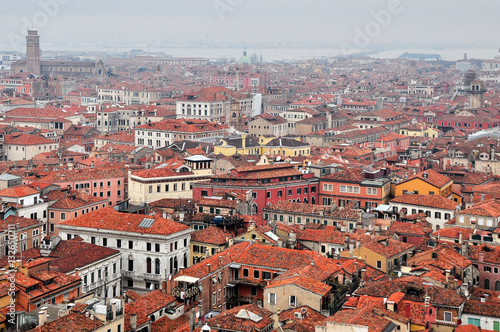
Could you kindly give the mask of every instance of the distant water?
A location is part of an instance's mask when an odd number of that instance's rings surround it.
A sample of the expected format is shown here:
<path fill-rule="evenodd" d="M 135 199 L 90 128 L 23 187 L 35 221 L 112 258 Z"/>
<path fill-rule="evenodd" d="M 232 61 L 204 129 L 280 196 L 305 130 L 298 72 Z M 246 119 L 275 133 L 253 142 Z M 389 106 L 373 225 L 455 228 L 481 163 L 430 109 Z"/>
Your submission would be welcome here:
<path fill-rule="evenodd" d="M 464 53 L 467 53 L 469 59 L 475 58 L 480 59 L 491 59 L 498 54 L 498 49 L 444 49 L 440 50 L 432 49 L 395 49 L 380 51 L 365 51 L 362 55 L 378 58 L 396 58 L 406 52 L 410 53 L 439 54 L 442 60 L 453 61 L 463 59 Z M 264 61 L 293 60 L 303 60 L 317 58 L 327 58 L 341 55 L 341 49 L 315 48 L 263 48 L 255 49 L 247 48 L 248 55 L 255 54 L 263 56 Z M 237 59 L 242 56 L 243 50 L 238 48 L 194 48 L 189 47 L 185 48 L 171 48 L 154 50 L 150 49 L 151 52 L 160 51 L 175 57 L 179 56 L 190 57 L 204 57 L 212 59 L 223 58 L 233 58 Z"/>
<path fill-rule="evenodd" d="M 93 45 L 65 46 L 47 45 L 44 49 L 47 53 L 60 50 L 71 52 L 84 52 L 97 55 L 101 52 L 106 53 L 110 56 L 121 56 L 129 53 L 131 49 L 141 49 L 146 53 L 156 53 L 160 52 L 166 55 L 177 57 L 202 57 L 212 59 L 226 58 L 229 59 L 238 59 L 242 56 L 243 48 L 229 47 L 181 47 L 175 46 L 171 47 L 167 46 L 157 47 L 118 47 Z M 498 55 L 498 49 L 493 48 L 489 49 L 431 49 L 415 49 L 395 48 L 397 49 L 375 50 L 363 50 L 363 53 L 357 55 L 369 56 L 377 58 L 396 58 L 406 52 L 410 53 L 439 54 L 442 60 L 453 61 L 463 59 L 464 53 L 467 53 L 469 59 L 475 58 L 480 59 L 491 59 Z M 338 56 L 342 54 L 341 49 L 329 48 L 289 48 L 285 47 L 277 48 L 249 48 L 246 49 L 249 56 L 253 54 L 262 55 L 265 62 L 284 60 L 300 60 L 326 58 Z M 2 46 L 0 43 L 0 53 L 2 50 Z"/>

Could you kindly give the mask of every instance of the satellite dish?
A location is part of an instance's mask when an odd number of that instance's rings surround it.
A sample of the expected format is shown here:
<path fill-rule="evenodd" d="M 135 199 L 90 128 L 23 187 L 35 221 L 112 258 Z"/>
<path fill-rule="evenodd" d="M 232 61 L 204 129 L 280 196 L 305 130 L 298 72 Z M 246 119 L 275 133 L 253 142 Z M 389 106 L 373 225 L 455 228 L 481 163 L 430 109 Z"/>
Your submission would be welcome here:
<path fill-rule="evenodd" d="M 400 270 L 398 273 L 398 277 L 401 277 L 402 276 L 402 272 Z"/>
<path fill-rule="evenodd" d="M 466 290 L 464 292 L 465 297 L 468 297 L 469 296 L 469 292 L 470 291 Z"/>

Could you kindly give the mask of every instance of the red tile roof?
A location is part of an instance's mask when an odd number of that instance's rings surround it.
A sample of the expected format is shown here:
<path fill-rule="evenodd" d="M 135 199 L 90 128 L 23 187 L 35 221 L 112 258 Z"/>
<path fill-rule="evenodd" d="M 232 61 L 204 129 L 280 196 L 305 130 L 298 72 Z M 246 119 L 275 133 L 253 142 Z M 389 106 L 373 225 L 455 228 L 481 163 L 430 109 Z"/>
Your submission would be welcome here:
<path fill-rule="evenodd" d="M 163 235 L 169 235 L 190 229 L 189 226 L 184 225 L 168 219 L 158 216 L 160 215 L 150 216 L 135 214 L 121 213 L 112 208 L 105 208 L 62 222 L 61 225 L 73 226 L 85 228 L 105 229 L 124 232 L 141 233 Z M 155 220 L 150 227 L 139 227 L 139 224 L 145 219 L 150 219 Z"/>
<path fill-rule="evenodd" d="M 264 288 L 269 289 L 289 285 L 294 285 L 322 296 L 326 295 L 331 291 L 332 287 L 314 278 L 303 276 L 295 275 L 297 276 L 291 276 L 286 278 L 282 278 L 276 279 Z"/>
<path fill-rule="evenodd" d="M 21 185 L 19 186 L 11 187 L 0 190 L 0 197 L 9 197 L 18 198 L 27 196 L 37 194 L 40 192 L 36 190 L 27 185 Z"/>
<path fill-rule="evenodd" d="M 443 288 L 426 284 L 424 280 L 414 276 L 410 276 L 395 279 L 377 282 L 368 282 L 361 288 L 355 292 L 359 295 L 365 295 L 386 298 L 390 297 L 394 292 L 401 292 L 406 294 L 406 300 L 416 301 L 423 304 L 426 294 L 431 298 L 430 303 L 434 305 L 441 305 L 459 307 L 466 299 L 459 295 L 455 290 Z M 410 289 L 417 291 L 410 294 L 406 291 Z"/>
<path fill-rule="evenodd" d="M 196 231 L 191 234 L 191 242 L 195 241 L 198 242 L 219 245 L 223 245 L 227 243 L 227 239 L 229 239 L 233 237 L 231 234 L 218 227 L 212 226 L 214 227 L 208 227 L 201 230 Z"/>
<path fill-rule="evenodd" d="M 54 147 L 58 144 L 54 141 L 38 135 L 34 135 L 25 133 L 14 133 L 6 136 L 5 137 L 4 145 L 33 145 L 50 144 L 54 144 Z"/>
<path fill-rule="evenodd" d="M 227 126 L 217 123 L 204 120 L 198 120 L 192 119 L 188 120 L 184 119 L 171 119 L 142 125 L 136 127 L 136 129 L 153 130 L 174 132 L 185 133 L 197 133 L 217 131 L 227 130 L 229 128 Z"/>
<path fill-rule="evenodd" d="M 39 182 L 52 183 L 74 181 L 78 181 L 94 179 L 124 178 L 125 176 L 119 169 L 115 168 L 100 169 L 92 168 L 85 169 L 79 169 L 63 171 L 54 171 L 39 180 Z"/>
<path fill-rule="evenodd" d="M 12 225 L 19 224 L 19 228 L 34 227 L 41 226 L 42 224 L 36 219 L 29 219 L 27 218 L 11 215 L 6 218 L 7 219 L 1 220 L 0 221 L 0 229 L 5 230 L 9 228 L 8 224 L 9 225 Z"/>
<path fill-rule="evenodd" d="M 392 239 L 387 239 L 389 240 L 378 242 L 373 242 L 361 245 L 366 248 L 387 258 L 390 258 L 394 256 L 402 253 L 415 247 L 413 244 L 406 243 Z"/>
<path fill-rule="evenodd" d="M 482 216 L 498 218 L 500 215 L 500 201 L 495 199 L 487 201 L 481 202 L 472 206 L 457 213 L 459 214 L 477 216 Z"/>
<path fill-rule="evenodd" d="M 398 203 L 417 206 L 433 207 L 434 208 L 450 210 L 456 210 L 460 203 L 455 202 L 440 195 L 435 195 L 405 194 L 395 198 L 390 201 L 392 203 Z"/>
<path fill-rule="evenodd" d="M 53 321 L 46 323 L 29 331 L 38 332 L 65 332 L 70 331 L 87 332 L 91 332 L 103 326 L 103 323 L 98 320 L 87 317 L 83 314 L 77 313 L 75 312 L 71 312 L 67 315 L 59 318 Z"/>
<path fill-rule="evenodd" d="M 239 306 L 223 312 L 208 320 L 207 323 L 210 327 L 222 330 L 245 332 L 261 331 L 266 327 L 273 324 L 273 320 L 271 317 L 273 313 L 263 308 L 258 307 L 256 303 L 247 305 Z M 243 309 L 243 314 L 249 317 L 251 313 L 261 317 L 262 319 L 257 322 L 250 319 L 235 317 Z"/>
<path fill-rule="evenodd" d="M 410 181 L 414 179 L 419 179 L 428 183 L 438 188 L 441 188 L 452 181 L 451 179 L 437 172 L 432 169 L 427 169 L 429 170 L 422 171 L 411 176 L 406 180 L 400 182 L 395 185 L 397 185 Z M 424 174 L 428 174 L 426 179 Z"/>
<path fill-rule="evenodd" d="M 305 251 L 274 247 L 267 246 L 254 243 L 245 242 L 236 244 L 217 254 L 209 257 L 202 261 L 184 270 L 184 274 L 193 277 L 202 278 L 208 274 L 208 268 L 207 264 L 210 264 L 212 271 L 231 263 L 235 263 L 252 266 L 259 266 L 283 270 L 288 270 L 302 267 L 309 265 L 313 262 L 318 269 L 332 273 L 340 269 L 335 260 L 327 258 L 313 251 Z"/>

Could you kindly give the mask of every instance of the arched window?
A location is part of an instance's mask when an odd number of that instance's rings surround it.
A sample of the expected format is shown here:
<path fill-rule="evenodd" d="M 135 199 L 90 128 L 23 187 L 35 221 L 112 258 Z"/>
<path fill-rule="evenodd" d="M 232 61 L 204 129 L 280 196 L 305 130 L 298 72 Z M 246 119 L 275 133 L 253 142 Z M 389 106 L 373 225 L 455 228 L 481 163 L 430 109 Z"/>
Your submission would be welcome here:
<path fill-rule="evenodd" d="M 500 291 L 500 280 L 497 280 L 495 283 L 495 291 Z"/>
<path fill-rule="evenodd" d="M 173 258 L 170 258 L 170 263 L 169 268 L 170 274 L 173 274 Z"/>
<path fill-rule="evenodd" d="M 490 289 L 490 280 L 486 278 L 484 281 L 484 288 L 488 290 Z"/>
<path fill-rule="evenodd" d="M 308 203 L 308 199 L 306 198 L 304 198 L 303 201 L 304 203 Z"/>
<path fill-rule="evenodd" d="M 174 257 L 173 266 L 176 273 L 178 270 L 178 262 L 177 257 Z"/>
<path fill-rule="evenodd" d="M 161 274 L 160 269 L 160 260 L 161 259 L 157 258 L 155 260 L 155 274 Z"/>
<path fill-rule="evenodd" d="M 188 258 L 186 252 L 183 257 L 183 267 L 186 268 L 188 267 Z"/>
<path fill-rule="evenodd" d="M 315 197 L 313 197 L 315 196 L 311 197 L 311 204 L 315 204 Z"/>
<path fill-rule="evenodd" d="M 148 257 L 146 261 L 147 271 L 147 273 L 151 273 L 152 268 L 151 264 L 152 266 L 152 262 L 151 258 Z"/>

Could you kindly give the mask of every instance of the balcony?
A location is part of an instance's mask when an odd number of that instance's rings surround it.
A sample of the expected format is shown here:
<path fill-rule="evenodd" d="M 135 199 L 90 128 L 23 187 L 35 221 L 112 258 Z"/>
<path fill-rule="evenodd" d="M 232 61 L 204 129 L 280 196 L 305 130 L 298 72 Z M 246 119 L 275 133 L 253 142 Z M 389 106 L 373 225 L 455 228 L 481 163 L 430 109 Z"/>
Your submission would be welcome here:
<path fill-rule="evenodd" d="M 435 322 L 438 324 L 453 326 L 456 326 L 457 324 L 456 322 L 450 321 L 440 320 L 436 319 Z"/>
<path fill-rule="evenodd" d="M 245 278 L 230 278 L 229 283 L 231 283 L 237 285 L 257 286 L 263 286 L 267 285 L 267 280 L 263 280 L 257 279 L 254 280 Z"/>
<path fill-rule="evenodd" d="M 164 276 L 160 274 L 145 273 L 144 272 L 143 277 L 145 280 L 149 280 L 160 281 L 164 279 Z"/>
<path fill-rule="evenodd" d="M 121 273 L 122 277 L 133 278 L 134 278 L 135 274 L 135 272 L 133 271 L 128 271 L 122 270 Z"/>

